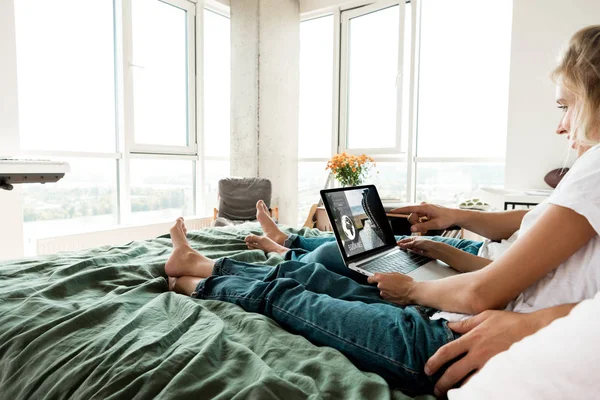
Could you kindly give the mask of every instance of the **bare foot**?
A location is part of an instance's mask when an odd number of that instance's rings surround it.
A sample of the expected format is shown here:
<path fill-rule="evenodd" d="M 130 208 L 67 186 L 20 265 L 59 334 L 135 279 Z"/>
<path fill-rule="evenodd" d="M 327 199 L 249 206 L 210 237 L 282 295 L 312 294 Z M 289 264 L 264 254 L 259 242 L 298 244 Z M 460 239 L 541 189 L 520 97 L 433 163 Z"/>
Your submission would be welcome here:
<path fill-rule="evenodd" d="M 169 290 L 181 294 L 187 295 L 191 295 L 195 290 L 199 282 L 203 280 L 201 278 L 190 276 L 181 276 L 183 277 L 175 278 L 169 277 Z"/>
<path fill-rule="evenodd" d="M 256 217 L 261 226 L 265 236 L 267 237 L 277 244 L 283 245 L 285 241 L 288 237 L 285 233 L 280 230 L 277 225 L 271 218 L 269 210 L 263 200 L 259 200 L 256 205 L 257 212 Z"/>
<path fill-rule="evenodd" d="M 174 291 L 176 283 L 178 279 L 179 278 L 173 277 L 168 277 L 168 285 L 169 291 Z"/>
<path fill-rule="evenodd" d="M 277 243 L 268 237 L 264 236 L 248 235 L 245 239 L 246 244 L 249 249 L 258 249 L 263 251 L 267 253 L 275 252 L 281 255 L 285 254 L 289 249 Z"/>
<path fill-rule="evenodd" d="M 193 249 L 192 249 L 187 240 L 185 232 L 187 232 L 183 218 L 178 218 L 175 224 L 170 230 L 171 238 L 173 245 L 173 252 L 165 265 L 165 272 L 169 277 L 194 276 L 201 278 L 205 278 L 211 275 L 213 270 L 214 262 Z"/>

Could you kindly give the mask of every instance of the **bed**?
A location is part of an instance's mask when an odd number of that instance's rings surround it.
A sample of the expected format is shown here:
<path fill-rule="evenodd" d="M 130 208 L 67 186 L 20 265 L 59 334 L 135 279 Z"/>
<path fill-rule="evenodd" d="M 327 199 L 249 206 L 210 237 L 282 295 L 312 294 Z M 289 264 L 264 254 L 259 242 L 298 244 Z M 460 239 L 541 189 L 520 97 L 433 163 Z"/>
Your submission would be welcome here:
<path fill-rule="evenodd" d="M 344 399 L 410 399 L 399 391 L 390 389 L 379 375 L 360 371 L 340 353 L 331 348 L 315 346 L 302 337 L 288 333 L 271 320 L 258 314 L 247 313 L 237 306 L 221 302 L 193 300 L 167 291 L 167 283 L 163 267 L 171 251 L 170 237 L 166 235 L 153 240 L 0 263 L 0 399 L 53 399 L 60 398 L 105 399 L 190 398 L 217 399 L 296 399 L 319 398 Z M 227 256 L 244 261 L 272 265 L 283 261 L 279 256 L 245 248 L 243 238 L 250 233 L 260 234 L 258 224 L 247 224 L 237 227 L 214 228 L 188 233 L 191 245 L 211 258 Z M 308 236 L 324 234 L 316 230 L 302 229 L 299 233 Z M 418 399 L 434 399 L 430 395 Z"/>

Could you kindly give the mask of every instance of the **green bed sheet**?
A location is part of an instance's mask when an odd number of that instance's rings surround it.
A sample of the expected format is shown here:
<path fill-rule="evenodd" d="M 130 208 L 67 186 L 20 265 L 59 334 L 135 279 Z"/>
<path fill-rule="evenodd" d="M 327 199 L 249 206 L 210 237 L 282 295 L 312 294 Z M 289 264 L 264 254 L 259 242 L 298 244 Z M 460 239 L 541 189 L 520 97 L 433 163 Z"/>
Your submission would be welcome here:
<path fill-rule="evenodd" d="M 214 301 L 201 301 L 168 292 L 164 264 L 172 250 L 170 238 L 166 235 L 155 240 L 0 263 L 0 399 L 147 399 L 151 398 L 250 399 L 305 399 L 309 398 L 352 399 L 409 399 L 399 391 L 391 390 L 382 378 L 375 374 L 360 371 L 340 353 L 332 348 L 315 346 L 301 336 L 288 333 L 271 320 L 258 314 L 247 313 L 237 306 Z M 281 262 L 281 256 L 246 250 L 243 240 L 248 233 L 260 233 L 255 224 L 246 227 L 207 229 L 188 234 L 192 246 L 212 258 L 228 256 L 239 260 L 271 265 Z M 309 236 L 319 235 L 318 231 L 304 230 L 299 233 Z M 429 395 L 419 399 L 433 399 Z"/>

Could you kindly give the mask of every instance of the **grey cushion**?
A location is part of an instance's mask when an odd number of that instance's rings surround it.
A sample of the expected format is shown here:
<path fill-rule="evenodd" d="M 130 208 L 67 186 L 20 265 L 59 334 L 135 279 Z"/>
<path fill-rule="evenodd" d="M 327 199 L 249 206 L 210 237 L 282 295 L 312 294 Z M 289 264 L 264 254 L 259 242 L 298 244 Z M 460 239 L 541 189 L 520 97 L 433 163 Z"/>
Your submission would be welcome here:
<path fill-rule="evenodd" d="M 218 217 L 225 218 L 229 220 L 254 220 L 256 217 L 256 205 L 257 201 L 262 199 L 269 208 L 270 206 L 272 191 L 271 183 L 268 179 L 258 178 L 227 178 L 219 181 L 219 186 L 218 190 L 219 194 Z"/>

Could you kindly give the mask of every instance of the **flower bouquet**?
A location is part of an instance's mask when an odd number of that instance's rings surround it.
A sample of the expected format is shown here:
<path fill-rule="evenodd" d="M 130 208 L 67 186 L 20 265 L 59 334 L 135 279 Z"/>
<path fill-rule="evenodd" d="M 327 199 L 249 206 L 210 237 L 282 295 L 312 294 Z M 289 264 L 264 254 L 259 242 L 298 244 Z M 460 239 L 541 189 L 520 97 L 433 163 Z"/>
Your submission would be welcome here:
<path fill-rule="evenodd" d="M 371 157 L 364 155 L 359 156 L 349 155 L 345 153 L 334 155 L 330 161 L 328 161 L 326 169 L 330 171 L 343 187 L 360 185 L 365 181 L 369 174 L 370 169 L 376 165 Z"/>

